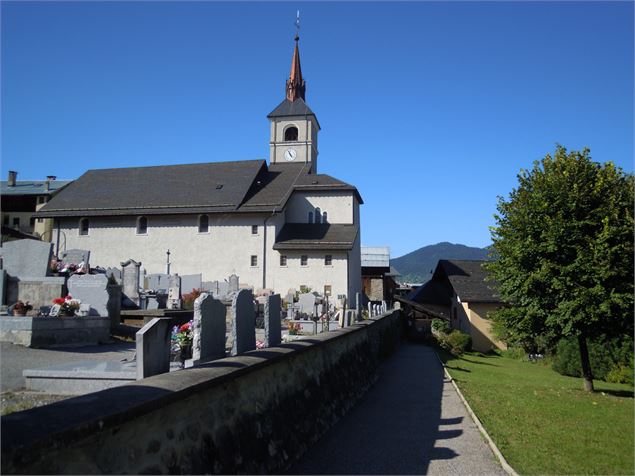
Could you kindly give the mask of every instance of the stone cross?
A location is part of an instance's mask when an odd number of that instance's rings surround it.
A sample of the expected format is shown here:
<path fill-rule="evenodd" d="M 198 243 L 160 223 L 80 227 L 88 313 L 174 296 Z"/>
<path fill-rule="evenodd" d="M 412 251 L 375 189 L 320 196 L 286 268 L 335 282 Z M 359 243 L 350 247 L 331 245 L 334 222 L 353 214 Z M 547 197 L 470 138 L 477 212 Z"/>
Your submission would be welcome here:
<path fill-rule="evenodd" d="M 226 306 L 220 301 L 216 299 L 210 294 L 206 293 L 202 293 L 194 302 L 192 359 L 187 361 L 185 366 L 188 367 L 195 365 L 201 362 L 223 358 L 225 357 L 226 324 Z"/>
<path fill-rule="evenodd" d="M 233 356 L 252 350 L 256 349 L 255 328 L 255 317 L 253 297 L 251 290 L 245 289 L 239 291 L 232 301 L 233 323 L 232 330 L 233 344 L 231 354 Z"/>
<path fill-rule="evenodd" d="M 171 318 L 154 318 L 140 330 L 136 334 L 137 379 L 143 379 L 155 375 L 169 372 L 170 364 L 171 330 Z"/>
<path fill-rule="evenodd" d="M 279 294 L 267 296 L 264 309 L 265 325 L 265 347 L 271 347 L 280 345 L 281 341 L 281 299 Z"/>

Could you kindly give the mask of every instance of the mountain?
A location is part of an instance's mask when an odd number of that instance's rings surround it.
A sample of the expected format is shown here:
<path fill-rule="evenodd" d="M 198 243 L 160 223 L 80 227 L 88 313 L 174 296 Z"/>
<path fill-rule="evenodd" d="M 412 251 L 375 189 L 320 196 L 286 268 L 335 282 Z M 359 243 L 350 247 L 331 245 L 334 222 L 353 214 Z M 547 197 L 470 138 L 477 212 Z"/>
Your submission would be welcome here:
<path fill-rule="evenodd" d="M 390 259 L 390 264 L 402 274 L 401 281 L 411 283 L 424 283 L 430 279 L 439 259 L 452 259 L 481 260 L 488 259 L 488 254 L 489 250 L 485 248 L 470 247 L 459 244 L 454 244 L 447 242 L 443 242 L 437 244 L 426 246 L 398 258 Z"/>

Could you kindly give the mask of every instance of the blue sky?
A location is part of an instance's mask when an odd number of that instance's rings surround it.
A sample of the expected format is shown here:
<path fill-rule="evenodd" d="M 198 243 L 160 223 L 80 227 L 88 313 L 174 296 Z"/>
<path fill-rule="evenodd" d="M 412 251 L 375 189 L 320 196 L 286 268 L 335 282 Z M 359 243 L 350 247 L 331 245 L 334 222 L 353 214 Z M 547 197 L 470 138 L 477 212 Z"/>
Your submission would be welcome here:
<path fill-rule="evenodd" d="M 11 169 L 19 172 L 18 179 L 36 179 L 51 175 L 72 180 L 91 168 L 101 168 L 268 158 L 269 125 L 266 116 L 284 97 L 284 84 L 289 72 L 296 8 L 300 9 L 302 22 L 300 46 L 308 103 L 321 121 L 319 170 L 356 185 L 366 201 L 362 208 L 362 244 L 390 246 L 393 258 L 440 240 L 476 246 L 488 246 L 497 196 L 506 196 L 516 184 L 516 174 L 561 144 L 572 150 L 588 146 L 595 161 L 612 161 L 628 171 L 633 171 L 633 2 L 445 2 L 368 3 L 70 2 L 2 2 L 2 177 Z"/>

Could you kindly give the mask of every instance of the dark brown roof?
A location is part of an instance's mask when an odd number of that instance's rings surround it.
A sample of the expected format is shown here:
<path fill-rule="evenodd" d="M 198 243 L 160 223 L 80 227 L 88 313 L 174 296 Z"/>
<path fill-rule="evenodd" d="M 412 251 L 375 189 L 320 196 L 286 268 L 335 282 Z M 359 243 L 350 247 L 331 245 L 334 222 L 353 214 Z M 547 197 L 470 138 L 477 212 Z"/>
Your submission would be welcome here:
<path fill-rule="evenodd" d="M 276 242 L 273 247 L 275 250 L 302 250 L 319 249 L 348 250 L 352 249 L 359 230 L 357 225 L 333 224 L 295 224 L 285 224 L 276 238 Z"/>

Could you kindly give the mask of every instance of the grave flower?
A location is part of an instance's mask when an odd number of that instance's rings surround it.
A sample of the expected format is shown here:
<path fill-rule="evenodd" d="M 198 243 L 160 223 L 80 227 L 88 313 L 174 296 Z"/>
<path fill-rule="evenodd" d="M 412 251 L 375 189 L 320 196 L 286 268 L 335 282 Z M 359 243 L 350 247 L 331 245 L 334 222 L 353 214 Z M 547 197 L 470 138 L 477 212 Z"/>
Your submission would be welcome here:
<path fill-rule="evenodd" d="M 171 338 L 174 350 L 178 350 L 184 347 L 191 346 L 193 337 L 192 332 L 193 320 L 190 321 L 180 326 L 174 326 L 172 330 L 172 334 Z"/>
<path fill-rule="evenodd" d="M 265 348 L 265 344 L 264 342 L 260 340 L 256 340 L 256 347 L 257 349 L 261 349 Z"/>
<path fill-rule="evenodd" d="M 52 300 L 53 304 L 60 305 L 60 315 L 74 316 L 76 311 L 79 310 L 81 302 L 79 299 L 73 299 L 70 294 L 65 297 L 56 298 Z"/>

